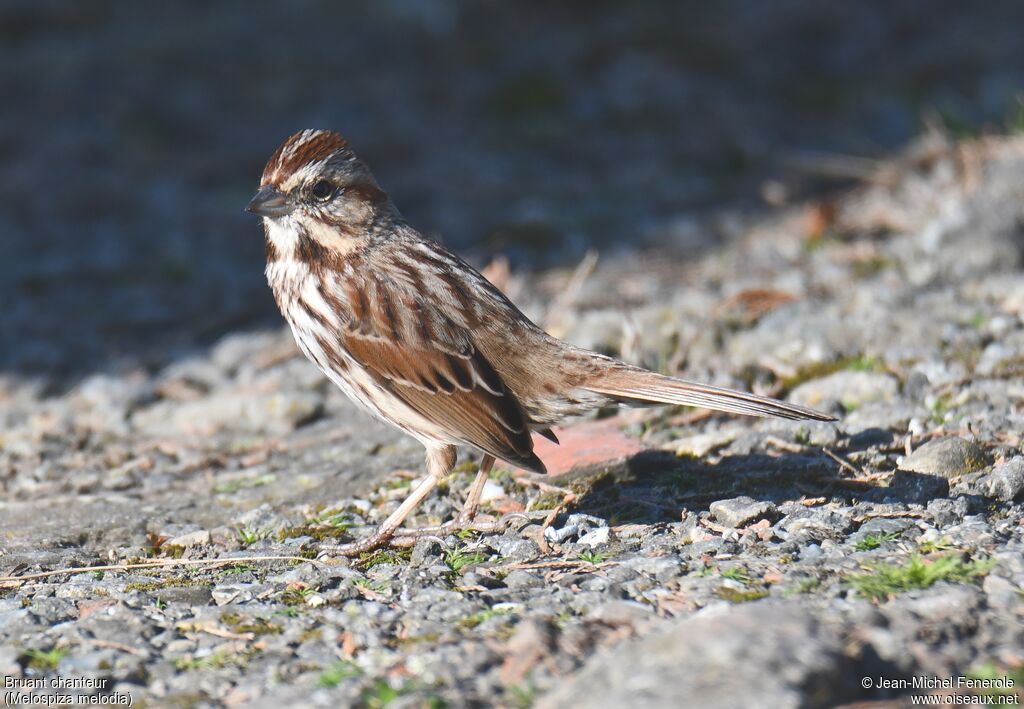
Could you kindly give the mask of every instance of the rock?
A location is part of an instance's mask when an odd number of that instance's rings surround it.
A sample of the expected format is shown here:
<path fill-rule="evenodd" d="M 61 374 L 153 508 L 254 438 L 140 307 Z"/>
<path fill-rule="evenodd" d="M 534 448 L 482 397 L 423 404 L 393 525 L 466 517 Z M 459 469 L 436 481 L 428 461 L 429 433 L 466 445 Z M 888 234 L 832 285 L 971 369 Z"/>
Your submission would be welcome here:
<path fill-rule="evenodd" d="M 589 515 L 576 513 L 568 516 L 564 525 L 558 528 L 552 526 L 545 529 L 545 539 L 550 542 L 557 543 L 562 543 L 574 537 L 580 537 L 595 529 L 608 526 L 603 519 Z"/>
<path fill-rule="evenodd" d="M 738 431 L 732 430 L 697 434 L 673 441 L 672 447 L 677 455 L 701 458 L 717 450 L 729 445 L 738 435 Z"/>
<path fill-rule="evenodd" d="M 1018 456 L 994 468 L 983 483 L 988 495 L 1007 502 L 1021 498 L 1024 494 L 1024 457 Z"/>
<path fill-rule="evenodd" d="M 481 493 L 480 503 L 486 503 L 506 497 L 506 492 L 503 486 L 491 480 L 487 480 Z"/>
<path fill-rule="evenodd" d="M 1012 372 L 1020 366 L 1024 360 L 1024 331 L 1017 331 L 1006 337 L 1000 338 L 990 343 L 984 350 L 978 360 L 975 370 L 978 375 L 985 376 L 999 376 Z"/>
<path fill-rule="evenodd" d="M 21 676 L 22 670 L 19 661 L 19 651 L 12 646 L 0 646 L 0 675 L 12 678 Z"/>
<path fill-rule="evenodd" d="M 980 548 L 992 541 L 994 535 L 991 527 L 981 515 L 966 516 L 960 524 L 942 530 L 942 536 L 947 539 L 950 544 L 962 548 Z"/>
<path fill-rule="evenodd" d="M 902 470 L 897 470 L 894 474 L 887 491 L 896 496 L 901 500 L 908 503 L 925 504 L 936 498 L 943 498 L 949 496 L 949 483 L 946 478 L 936 475 L 924 474 Z"/>
<path fill-rule="evenodd" d="M 949 499 L 943 498 L 935 499 L 928 503 L 927 510 L 931 514 L 935 524 L 939 527 L 943 527 L 954 524 L 959 523 L 969 511 L 969 506 L 966 500 L 960 496 L 955 499 Z"/>
<path fill-rule="evenodd" d="M 836 402 L 848 410 L 854 410 L 868 403 L 880 401 L 892 401 L 898 392 L 898 380 L 889 374 L 855 371 L 840 371 L 821 378 L 805 382 L 796 387 L 788 398 L 794 403 L 812 407 L 828 408 L 829 403 Z"/>
<path fill-rule="evenodd" d="M 590 618 L 607 624 L 611 626 L 626 626 L 637 627 L 650 625 L 656 616 L 649 606 L 632 601 L 620 600 L 610 600 L 596 607 L 590 614 Z"/>
<path fill-rule="evenodd" d="M 773 519 L 778 517 L 778 511 L 775 505 L 768 501 L 757 501 L 749 497 L 742 496 L 733 498 L 712 502 L 709 508 L 712 515 L 723 525 L 734 528 L 744 527 L 762 519 Z"/>
<path fill-rule="evenodd" d="M 539 576 L 524 569 L 517 569 L 512 571 L 505 577 L 504 582 L 507 587 L 511 589 L 524 589 L 537 588 L 543 585 L 543 581 Z"/>
<path fill-rule="evenodd" d="M 503 536 L 490 543 L 491 547 L 504 559 L 514 562 L 522 562 L 531 560 L 537 557 L 540 552 L 539 548 L 536 543 L 529 539 L 519 537 Z"/>
<path fill-rule="evenodd" d="M 168 546 L 175 546 L 188 547 L 209 544 L 211 541 L 211 536 L 209 530 L 197 530 L 173 538 L 164 543 Z"/>
<path fill-rule="evenodd" d="M 987 453 L 974 442 L 962 438 L 950 437 L 931 441 L 919 447 L 903 460 L 899 466 L 901 470 L 931 475 L 941 476 L 948 479 L 978 470 L 990 464 L 990 459 Z"/>
<path fill-rule="evenodd" d="M 819 695 L 837 702 L 842 696 L 846 666 L 840 636 L 812 620 L 799 602 L 761 602 L 727 606 L 718 605 L 675 622 L 665 631 L 653 633 L 638 640 L 626 642 L 605 653 L 594 655 L 578 674 L 563 682 L 535 705 L 540 709 L 570 706 L 716 707 L 746 708 L 811 706 L 806 698 Z"/>
<path fill-rule="evenodd" d="M 611 531 L 609 527 L 599 527 L 585 534 L 580 536 L 577 543 L 583 545 L 591 547 L 595 547 L 609 542 L 611 538 Z"/>
<path fill-rule="evenodd" d="M 237 599 L 238 599 L 241 593 L 240 589 L 231 587 L 225 587 L 221 588 L 216 588 L 211 591 L 211 596 L 216 605 L 221 606 L 231 603 Z"/>
<path fill-rule="evenodd" d="M 971 627 L 976 621 L 978 608 L 983 603 L 984 593 L 974 586 L 940 582 L 930 588 L 897 597 L 882 608 L 883 614 L 888 617 L 891 627 L 904 637 L 913 638 L 923 622 L 928 627 L 944 628 L 949 632 L 969 632 Z"/>
<path fill-rule="evenodd" d="M 428 562 L 440 557 L 441 549 L 441 545 L 437 540 L 427 538 L 417 541 L 412 551 L 410 559 L 411 564 L 418 566 L 426 565 Z"/>
<path fill-rule="evenodd" d="M 297 391 L 260 394 L 244 391 L 231 390 L 197 400 L 185 402 L 161 402 L 137 412 L 132 416 L 132 423 L 144 432 L 166 436 L 169 429 L 185 434 L 206 434 L 223 430 L 240 432 L 280 434 L 290 432 L 300 425 L 317 417 L 323 409 L 323 397 L 316 393 Z"/>
<path fill-rule="evenodd" d="M 778 528 L 788 536 L 799 535 L 807 539 L 823 540 L 829 538 L 836 538 L 848 532 L 852 525 L 849 513 L 826 509 L 811 510 L 801 509 L 788 515 L 778 523 Z"/>
<path fill-rule="evenodd" d="M 1012 582 L 1000 576 L 993 574 L 989 574 L 983 579 L 982 588 L 987 597 L 987 601 L 990 606 L 996 607 L 1013 608 L 1019 604 L 1020 596 L 1020 591 Z"/>
<path fill-rule="evenodd" d="M 178 603 L 186 605 L 193 608 L 208 605 L 212 598 L 212 593 L 210 589 L 205 587 L 171 586 L 157 591 L 154 593 L 160 601 L 169 604 L 174 604 Z"/>

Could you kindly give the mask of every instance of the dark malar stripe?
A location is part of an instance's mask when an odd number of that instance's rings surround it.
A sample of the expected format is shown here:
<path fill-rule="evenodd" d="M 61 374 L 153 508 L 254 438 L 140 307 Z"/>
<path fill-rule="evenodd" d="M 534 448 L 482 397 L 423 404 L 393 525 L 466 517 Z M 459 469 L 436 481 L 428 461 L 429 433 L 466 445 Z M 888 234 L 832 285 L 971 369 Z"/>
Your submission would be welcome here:
<path fill-rule="evenodd" d="M 269 237 L 265 237 L 265 253 L 266 261 L 269 263 L 276 261 L 280 259 L 280 255 L 277 248 Z"/>
<path fill-rule="evenodd" d="M 328 266 L 331 260 L 331 251 L 307 234 L 303 229 L 298 235 L 298 246 L 296 254 L 297 259 L 305 263 L 314 271 L 319 271 Z"/>

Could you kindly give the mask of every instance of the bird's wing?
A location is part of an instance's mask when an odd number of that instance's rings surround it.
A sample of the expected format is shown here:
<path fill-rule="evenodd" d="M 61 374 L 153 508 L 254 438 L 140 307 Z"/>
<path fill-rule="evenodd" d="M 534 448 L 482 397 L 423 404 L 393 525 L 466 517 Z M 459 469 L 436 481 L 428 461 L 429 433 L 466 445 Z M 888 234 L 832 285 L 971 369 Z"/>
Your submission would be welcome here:
<path fill-rule="evenodd" d="M 394 279 L 379 271 L 334 280 L 332 290 L 348 307 L 336 308 L 348 316 L 338 332 L 347 351 L 385 388 L 412 409 L 456 438 L 496 457 L 537 472 L 544 472 L 544 466 L 533 452 L 533 444 L 525 414 L 512 392 L 507 388 L 498 373 L 473 342 L 473 324 L 464 307 L 458 307 L 450 300 L 458 297 L 448 289 L 437 290 L 437 284 L 421 283 L 422 292 L 415 292 L 402 279 Z"/>

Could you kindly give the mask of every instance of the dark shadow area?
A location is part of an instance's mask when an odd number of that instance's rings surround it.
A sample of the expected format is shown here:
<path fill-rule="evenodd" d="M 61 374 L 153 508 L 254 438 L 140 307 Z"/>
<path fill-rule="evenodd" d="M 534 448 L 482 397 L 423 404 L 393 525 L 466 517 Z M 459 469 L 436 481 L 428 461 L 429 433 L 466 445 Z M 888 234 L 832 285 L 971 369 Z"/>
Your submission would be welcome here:
<path fill-rule="evenodd" d="M 1024 83 L 1024 6 L 1012 0 L 973 3 L 913 1 L 826 4 L 742 0 L 714 3 L 471 3 L 445 2 L 166 4 L 14 0 L 0 7 L 0 90 L 6 99 L 0 125 L 0 371 L 73 376 L 124 364 L 156 366 L 233 330 L 280 324 L 264 281 L 260 225 L 241 211 L 269 154 L 286 135 L 303 127 L 333 127 L 348 136 L 413 223 L 480 261 L 505 252 L 519 268 L 571 263 L 590 247 L 612 252 L 656 248 L 678 258 L 715 246 L 719 236 L 686 227 L 692 214 L 712 208 L 749 210 L 804 197 L 840 184 L 811 165 L 814 152 L 880 158 L 912 138 L 928 118 L 959 134 L 1004 128 L 1020 108 L 1016 93 Z"/>
<path fill-rule="evenodd" d="M 681 459 L 669 452 L 649 451 L 636 455 L 621 465 L 602 470 L 583 471 L 569 474 L 567 482 L 559 482 L 580 494 L 573 510 L 607 519 L 612 525 L 678 522 L 680 510 L 692 512 L 706 511 L 713 501 L 743 496 L 759 501 L 781 503 L 807 497 L 827 496 L 847 499 L 852 502 L 873 498 L 879 489 L 873 485 L 845 479 L 841 468 L 822 453 L 809 450 L 806 454 L 790 453 L 774 456 L 759 453 L 728 455 L 713 463 L 697 459 Z"/>

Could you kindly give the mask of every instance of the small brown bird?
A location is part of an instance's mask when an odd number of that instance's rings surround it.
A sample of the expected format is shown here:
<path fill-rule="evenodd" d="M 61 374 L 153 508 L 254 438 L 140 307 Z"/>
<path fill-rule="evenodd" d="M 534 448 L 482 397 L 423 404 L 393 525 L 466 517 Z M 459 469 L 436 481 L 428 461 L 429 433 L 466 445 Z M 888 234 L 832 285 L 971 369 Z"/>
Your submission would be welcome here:
<path fill-rule="evenodd" d="M 789 403 L 660 375 L 563 342 L 542 331 L 473 267 L 409 226 L 343 137 L 332 131 L 306 130 L 289 137 L 268 160 L 259 189 L 246 209 L 264 218 L 268 282 L 301 350 L 326 376 L 369 413 L 417 438 L 425 447 L 428 475 L 369 538 L 323 550 L 331 554 L 352 555 L 384 545 L 396 535 L 407 516 L 454 466 L 458 444 L 482 451 L 479 471 L 458 518 L 426 532 L 443 533 L 472 525 L 489 469 L 497 458 L 534 472 L 545 473 L 544 465 L 534 452 L 531 431 L 557 441 L 549 428 L 565 418 L 611 403 L 690 405 L 739 414 L 828 421 L 834 417 Z"/>

